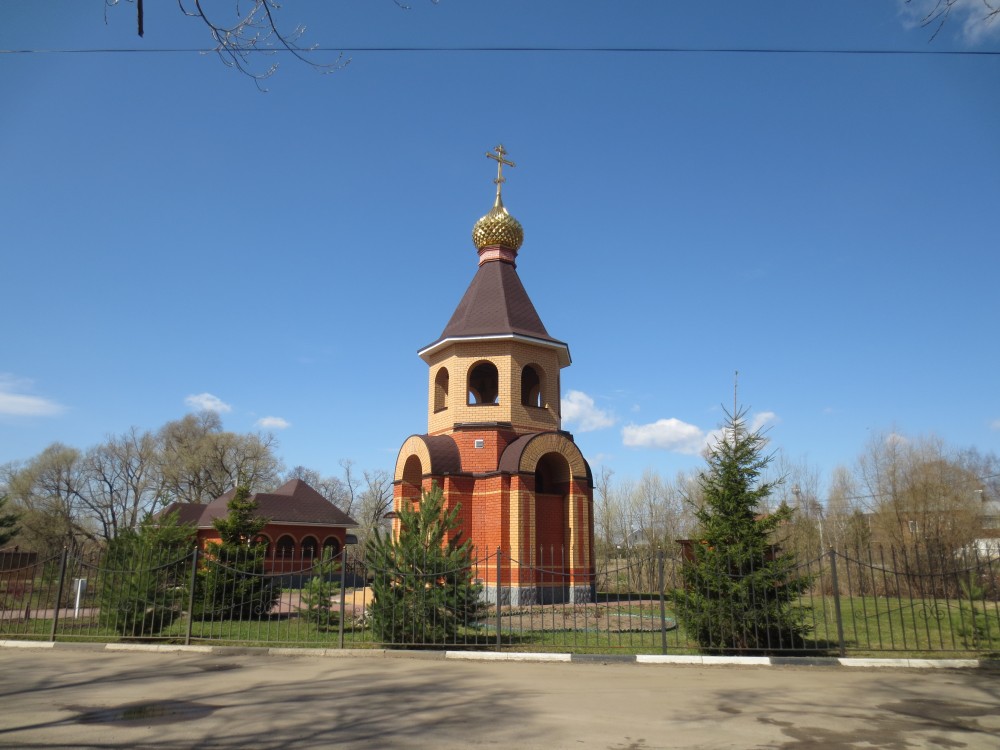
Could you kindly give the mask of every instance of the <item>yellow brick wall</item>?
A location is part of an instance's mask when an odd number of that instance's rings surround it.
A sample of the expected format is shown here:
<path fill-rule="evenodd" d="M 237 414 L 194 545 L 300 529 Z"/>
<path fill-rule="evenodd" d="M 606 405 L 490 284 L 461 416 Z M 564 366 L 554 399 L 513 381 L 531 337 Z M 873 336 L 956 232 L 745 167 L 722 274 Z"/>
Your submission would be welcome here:
<path fill-rule="evenodd" d="M 455 423 L 496 422 L 510 422 L 517 433 L 524 433 L 561 429 L 558 352 L 550 348 L 516 340 L 458 342 L 435 353 L 430 363 L 428 382 L 428 434 L 440 434 L 450 431 Z M 468 405 L 467 376 L 474 365 L 485 360 L 492 362 L 498 369 L 499 403 L 495 405 Z M 535 366 L 542 378 L 542 407 L 526 407 L 521 404 L 521 374 L 523 367 L 530 364 Z M 435 379 L 441 367 L 447 367 L 449 374 L 449 388 L 445 410 L 434 411 Z"/>

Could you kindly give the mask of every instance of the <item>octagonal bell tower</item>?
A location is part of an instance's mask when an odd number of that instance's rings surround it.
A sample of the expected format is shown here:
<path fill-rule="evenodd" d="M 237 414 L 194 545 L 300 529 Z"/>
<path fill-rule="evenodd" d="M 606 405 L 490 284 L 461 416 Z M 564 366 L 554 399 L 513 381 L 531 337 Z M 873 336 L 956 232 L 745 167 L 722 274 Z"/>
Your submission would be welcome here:
<path fill-rule="evenodd" d="M 441 335 L 418 353 L 429 366 L 427 434 L 411 436 L 404 444 L 397 459 L 394 494 L 396 507 L 416 500 L 436 483 L 442 488 L 448 508 L 460 504 L 464 536 L 471 538 L 482 563 L 478 572 L 491 599 L 507 602 L 590 600 L 593 592 L 593 483 L 590 468 L 569 434 L 560 428 L 560 370 L 571 363 L 568 345 L 549 335 L 518 276 L 515 263 L 524 238 L 523 228 L 504 206 L 501 193 L 504 166 L 514 167 L 501 145 L 486 155 L 498 163 L 494 207 L 474 224 L 472 236 L 478 255 L 477 272 Z M 499 582 L 484 560 L 499 550 L 503 563 Z"/>

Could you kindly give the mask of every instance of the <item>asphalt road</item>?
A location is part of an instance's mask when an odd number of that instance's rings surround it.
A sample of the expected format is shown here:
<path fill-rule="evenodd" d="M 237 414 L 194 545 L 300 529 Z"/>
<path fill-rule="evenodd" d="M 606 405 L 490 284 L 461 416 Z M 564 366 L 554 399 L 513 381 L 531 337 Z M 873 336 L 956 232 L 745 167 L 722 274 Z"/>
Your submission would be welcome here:
<path fill-rule="evenodd" d="M 690 748 L 1000 748 L 1000 673 L 973 669 L 855 669 L 840 667 L 755 667 L 572 663 L 473 662 L 388 656 L 291 657 L 241 653 L 111 653 L 88 649 L 0 649 L 0 746 L 23 748 L 470 748 Z"/>

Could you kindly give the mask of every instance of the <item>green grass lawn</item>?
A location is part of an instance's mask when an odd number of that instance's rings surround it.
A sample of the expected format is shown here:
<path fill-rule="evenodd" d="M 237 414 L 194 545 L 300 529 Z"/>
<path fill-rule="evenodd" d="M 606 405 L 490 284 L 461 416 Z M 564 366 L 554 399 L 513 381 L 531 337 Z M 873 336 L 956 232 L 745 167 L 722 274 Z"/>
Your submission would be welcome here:
<path fill-rule="evenodd" d="M 840 597 L 845 652 L 852 656 L 1000 655 L 1000 612 L 996 603 L 970 603 L 936 599 L 907 600 L 881 597 Z M 699 648 L 667 605 L 664 634 L 659 631 L 661 620 L 659 600 L 654 598 L 616 601 L 606 598 L 596 605 L 564 605 L 530 606 L 502 612 L 499 627 L 499 646 L 506 650 L 599 653 L 659 654 L 666 640 L 666 654 L 699 653 Z M 328 627 L 317 626 L 294 611 L 246 621 L 208 621 L 191 623 L 191 642 L 199 644 L 320 647 L 337 648 L 341 642 L 336 616 Z M 840 652 L 834 602 L 831 597 L 809 597 L 800 603 L 811 629 L 803 653 L 836 655 Z M 87 608 L 75 619 L 71 611 L 60 616 L 55 639 L 59 640 L 111 642 L 125 640 L 116 631 L 99 626 L 96 610 Z M 32 597 L 34 610 L 50 615 L 24 620 L 21 608 L 0 612 L 0 638 L 48 639 L 52 629 L 51 611 Z M 498 642 L 496 611 L 461 631 L 449 648 L 495 648 Z M 381 647 L 370 631 L 347 620 L 344 630 L 344 646 L 350 648 Z M 183 616 L 151 641 L 181 643 L 186 639 L 188 622 Z"/>

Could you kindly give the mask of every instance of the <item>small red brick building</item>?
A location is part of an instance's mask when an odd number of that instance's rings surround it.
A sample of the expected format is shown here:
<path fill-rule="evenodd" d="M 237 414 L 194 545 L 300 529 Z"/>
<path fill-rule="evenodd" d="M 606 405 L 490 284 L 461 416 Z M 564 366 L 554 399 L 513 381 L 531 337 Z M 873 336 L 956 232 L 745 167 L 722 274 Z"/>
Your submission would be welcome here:
<path fill-rule="evenodd" d="M 260 535 L 260 540 L 267 544 L 266 569 L 267 573 L 291 573 L 310 566 L 314 558 L 327 549 L 334 556 L 355 539 L 347 530 L 358 525 L 354 520 L 330 502 L 304 481 L 294 478 L 271 493 L 257 493 L 252 496 L 257 503 L 259 517 L 270 519 Z M 204 549 L 207 542 L 221 540 L 213 524 L 213 520 L 228 515 L 227 505 L 236 493 L 233 489 L 206 505 L 185 503 L 175 503 L 165 508 L 161 515 L 176 511 L 180 522 L 196 526 L 198 543 Z"/>
<path fill-rule="evenodd" d="M 523 227 L 509 213 L 501 201 L 502 168 L 509 163 L 501 145 L 489 156 L 498 162 L 494 208 L 474 225 L 473 238 L 479 257 L 478 271 L 441 335 L 418 353 L 429 366 L 428 433 L 409 437 L 399 451 L 394 474 L 394 509 L 418 500 L 422 491 L 440 486 L 449 509 L 459 503 L 463 537 L 471 539 L 480 562 L 474 574 L 484 584 L 488 600 L 511 604 L 593 600 L 594 585 L 593 528 L 593 479 L 590 467 L 569 433 L 561 429 L 560 398 L 560 370 L 571 363 L 568 345 L 548 335 L 516 272 L 516 258 L 523 239 Z M 498 586 L 495 553 L 498 548 L 502 556 Z"/>

